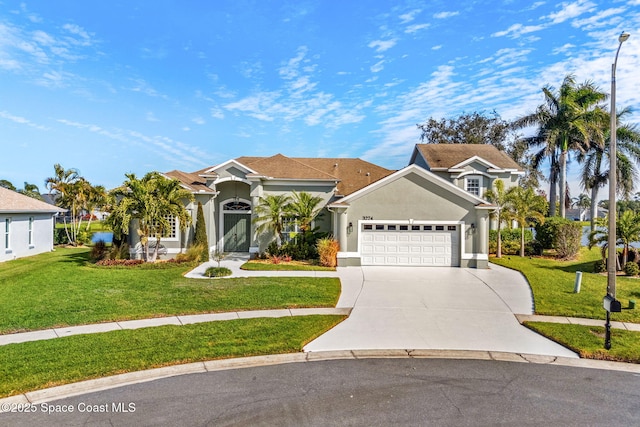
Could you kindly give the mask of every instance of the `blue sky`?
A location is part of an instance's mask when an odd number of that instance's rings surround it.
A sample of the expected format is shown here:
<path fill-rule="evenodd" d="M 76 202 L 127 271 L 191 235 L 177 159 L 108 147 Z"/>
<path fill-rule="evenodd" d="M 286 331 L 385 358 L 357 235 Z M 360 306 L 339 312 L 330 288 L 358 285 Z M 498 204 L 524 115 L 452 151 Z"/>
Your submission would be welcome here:
<path fill-rule="evenodd" d="M 123 182 L 125 173 L 178 170 L 193 171 L 243 155 L 268 156 L 279 153 L 289 156 L 359 157 L 392 169 L 405 166 L 420 135 L 415 125 L 431 117 L 454 117 L 464 112 L 495 111 L 507 120 L 532 111 L 542 100 L 541 88 L 547 84 L 558 86 L 567 73 L 574 73 L 578 81 L 592 80 L 608 92 L 618 35 L 623 29 L 633 36 L 624 44 L 617 67 L 618 104 L 640 109 L 640 0 L 581 0 L 564 2 L 476 1 L 249 1 L 245 0 L 187 1 L 0 1 L 0 179 L 8 179 L 20 188 L 25 180 L 44 188 L 43 179 L 53 174 L 53 163 L 76 168 L 91 182 L 111 188 Z M 572 196 L 581 192 L 573 178 Z M 640 123 L 638 112 L 631 119 Z"/>

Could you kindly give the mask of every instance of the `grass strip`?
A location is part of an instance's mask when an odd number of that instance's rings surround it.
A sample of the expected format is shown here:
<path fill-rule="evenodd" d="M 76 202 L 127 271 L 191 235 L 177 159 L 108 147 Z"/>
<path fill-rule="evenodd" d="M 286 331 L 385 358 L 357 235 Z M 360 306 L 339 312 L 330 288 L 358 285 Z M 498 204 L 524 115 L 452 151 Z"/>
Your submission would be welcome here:
<path fill-rule="evenodd" d="M 248 261 L 240 267 L 242 270 L 255 271 L 335 271 L 336 269 L 332 267 L 327 267 L 305 263 L 295 263 L 297 262 L 274 264 L 270 262 Z"/>
<path fill-rule="evenodd" d="M 182 276 L 186 266 L 168 264 L 146 265 L 130 268 L 97 267 L 88 263 L 88 249 L 59 249 L 54 252 L 6 262 L 0 265 L 0 334 L 85 324 L 166 316 L 217 312 L 309 307 L 334 307 L 342 289 L 338 278 L 283 277 L 265 277 L 214 279 L 189 279 Z"/>
<path fill-rule="evenodd" d="M 178 326 L 167 326 L 65 337 L 51 340 L 13 344 L 0 347 L 0 396 L 4 397 L 35 390 L 95 378 L 158 367 L 216 359 L 296 352 L 301 351 L 304 345 L 342 321 L 347 316 L 331 316 L 314 315 L 296 317 L 247 319 Z"/>
<path fill-rule="evenodd" d="M 612 348 L 608 350 L 604 349 L 604 342 L 605 328 L 598 326 L 587 326 L 571 324 L 564 324 L 541 322 L 525 322 L 525 326 L 574 351 L 583 358 L 634 363 L 640 363 L 640 332 L 636 332 L 617 329 L 612 329 Z"/>
<path fill-rule="evenodd" d="M 603 298 L 606 294 L 607 280 L 606 274 L 592 274 L 594 261 L 600 259 L 600 248 L 594 248 L 590 251 L 583 247 L 579 255 L 575 260 L 561 261 L 551 258 L 535 257 L 504 256 L 500 258 L 491 258 L 491 262 L 503 266 L 522 272 L 530 284 L 534 298 L 535 310 L 536 314 L 600 319 L 604 319 L 605 313 L 602 304 Z M 623 308 L 628 305 L 629 300 L 634 299 L 640 302 L 640 279 L 622 276 L 617 276 L 617 298 L 622 302 Z M 614 320 L 640 323 L 640 308 L 616 313 Z M 574 286 L 577 271 L 583 272 L 580 293 L 574 293 Z"/>

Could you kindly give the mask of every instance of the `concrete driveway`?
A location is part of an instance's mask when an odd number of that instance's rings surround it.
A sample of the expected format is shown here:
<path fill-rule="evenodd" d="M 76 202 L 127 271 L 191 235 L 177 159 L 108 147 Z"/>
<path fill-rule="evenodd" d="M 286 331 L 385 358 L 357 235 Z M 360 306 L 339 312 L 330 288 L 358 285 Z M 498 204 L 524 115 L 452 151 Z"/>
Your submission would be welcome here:
<path fill-rule="evenodd" d="M 533 303 L 529 286 L 521 274 L 493 264 L 489 270 L 476 269 L 427 267 L 350 267 L 337 269 L 344 285 L 338 306 L 353 306 L 351 317 L 304 347 L 304 351 L 386 349 L 440 349 L 497 351 L 570 357 L 578 357 L 575 353 L 521 326 L 514 314 L 532 314 Z"/>

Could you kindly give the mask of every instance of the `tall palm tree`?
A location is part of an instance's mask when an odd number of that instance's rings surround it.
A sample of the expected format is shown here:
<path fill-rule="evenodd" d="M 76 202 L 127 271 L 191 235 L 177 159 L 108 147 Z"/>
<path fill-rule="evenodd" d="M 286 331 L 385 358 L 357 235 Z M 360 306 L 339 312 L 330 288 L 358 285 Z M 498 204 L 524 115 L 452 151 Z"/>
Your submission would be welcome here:
<path fill-rule="evenodd" d="M 606 99 L 606 94 L 591 82 L 587 82 L 577 85 L 572 75 L 567 75 L 557 92 L 549 85 L 542 89 L 546 102 L 538 108 L 535 113 L 517 119 L 514 123 L 515 128 L 522 128 L 532 126 L 538 126 L 537 134 L 530 139 L 534 148 L 540 147 L 547 156 L 557 156 L 559 169 L 558 185 L 560 192 L 560 216 L 565 217 L 566 184 L 567 164 L 570 151 L 583 151 L 589 147 L 592 142 L 602 143 L 602 132 L 606 118 L 605 112 L 598 104 Z M 554 207 L 552 199 L 552 212 Z"/>
<path fill-rule="evenodd" d="M 322 208 L 321 204 L 323 200 L 320 196 L 313 196 L 309 193 L 305 192 L 296 192 L 295 189 L 292 193 L 292 200 L 288 207 L 288 210 L 295 219 L 302 233 L 304 233 L 310 230 L 312 222 L 319 214 Z"/>
<path fill-rule="evenodd" d="M 505 209 L 509 201 L 507 194 L 504 189 L 504 181 L 497 179 L 494 182 L 493 189 L 487 190 L 484 194 L 485 199 L 493 204 L 497 207 L 493 214 L 497 222 L 497 244 L 496 257 L 500 259 L 502 255 L 501 246 L 501 227 L 502 223 L 505 219 Z"/>
<path fill-rule="evenodd" d="M 107 193 L 105 187 L 101 185 L 92 187 L 88 195 L 86 202 L 85 207 L 89 215 L 88 224 L 87 222 L 86 230 L 89 231 L 91 223 L 93 217 L 92 210 L 103 208 L 107 203 Z"/>
<path fill-rule="evenodd" d="M 156 260 L 159 252 L 161 238 L 166 236 L 173 225 L 169 218 L 174 218 L 178 223 L 180 228 L 183 232 L 191 223 L 191 216 L 186 208 L 186 202 L 193 201 L 194 197 L 190 192 L 182 188 L 180 182 L 174 179 L 169 179 L 156 172 L 149 172 L 143 178 L 139 179 L 133 174 L 126 174 L 127 179 L 122 185 L 111 192 L 111 196 L 115 201 L 112 207 L 111 213 L 107 220 L 113 231 L 119 235 L 129 235 L 129 225 L 133 219 L 137 219 L 139 224 L 138 232 L 146 261 L 152 262 Z M 154 251 L 150 255 L 149 250 L 151 238 L 156 240 Z"/>
<path fill-rule="evenodd" d="M 517 221 L 521 230 L 520 254 L 521 258 L 525 256 L 524 250 L 525 244 L 524 240 L 525 232 L 525 227 L 531 225 L 533 221 L 543 222 L 545 218 L 544 212 L 547 210 L 547 203 L 544 197 L 536 194 L 532 188 L 525 188 L 517 186 L 509 189 L 506 196 L 508 201 L 507 206 L 510 217 Z"/>
<path fill-rule="evenodd" d="M 634 183 L 639 175 L 636 163 L 640 161 L 640 132 L 636 125 L 620 124 L 617 128 L 616 136 L 617 140 L 617 149 L 616 158 L 618 191 L 624 198 L 629 198 L 634 188 Z M 590 149 L 577 158 L 582 165 L 581 184 L 584 189 L 591 191 L 591 201 L 597 200 L 598 192 L 609 182 L 609 168 L 603 170 L 603 166 L 609 165 L 609 156 L 610 128 L 606 127 L 604 145 L 592 144 Z M 597 204 L 591 203 L 591 232 L 595 230 L 595 219 L 597 215 Z M 618 121 L 631 113 L 631 109 L 625 108 L 616 115 Z"/>
<path fill-rule="evenodd" d="M 268 195 L 259 199 L 259 204 L 253 209 L 257 216 L 252 220 L 257 226 L 256 230 L 258 233 L 273 232 L 276 238 L 276 242 L 279 247 L 282 243 L 283 239 L 284 221 L 287 216 L 287 207 L 291 199 L 288 195 Z"/>

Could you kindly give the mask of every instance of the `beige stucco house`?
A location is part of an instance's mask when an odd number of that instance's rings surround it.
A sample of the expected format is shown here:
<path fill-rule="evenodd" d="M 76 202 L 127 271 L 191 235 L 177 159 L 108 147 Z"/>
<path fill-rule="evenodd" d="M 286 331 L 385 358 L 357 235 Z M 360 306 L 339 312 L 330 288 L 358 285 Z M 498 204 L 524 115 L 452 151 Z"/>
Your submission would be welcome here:
<path fill-rule="evenodd" d="M 488 263 L 488 243 L 489 215 L 495 207 L 481 197 L 497 178 L 505 181 L 505 188 L 515 185 L 522 172 L 515 162 L 491 145 L 466 145 L 420 144 L 415 147 L 408 166 L 400 170 L 390 170 L 356 158 L 292 158 L 279 154 L 269 157 L 242 157 L 191 173 L 172 171 L 164 174 L 168 177 L 177 179 L 195 195 L 195 201 L 187 205 L 195 220 L 198 201 L 203 205 L 210 249 L 225 252 L 248 252 L 253 254 L 262 253 L 275 236 L 258 234 L 255 230 L 253 208 L 264 195 L 306 191 L 323 199 L 324 210 L 314 225 L 330 233 L 340 242 L 339 265 L 393 265 L 486 267 Z M 181 234 L 177 223 L 171 235 L 161 241 L 170 256 L 185 249 L 192 239 L 193 229 Z M 138 242 L 132 241 L 133 249 Z"/>
<path fill-rule="evenodd" d="M 8 189 L 0 187 L 0 262 L 37 254 L 53 250 L 53 236 L 56 214 L 65 212 L 65 210 Z"/>

